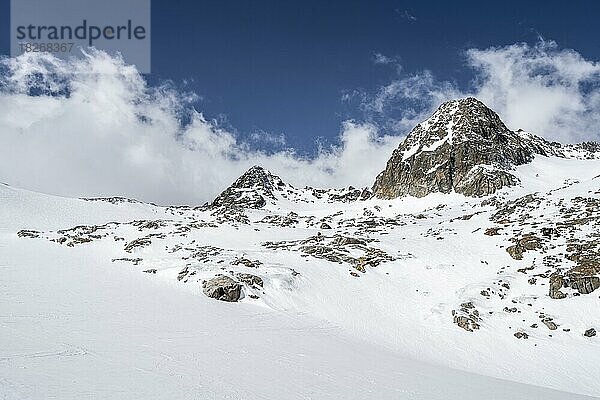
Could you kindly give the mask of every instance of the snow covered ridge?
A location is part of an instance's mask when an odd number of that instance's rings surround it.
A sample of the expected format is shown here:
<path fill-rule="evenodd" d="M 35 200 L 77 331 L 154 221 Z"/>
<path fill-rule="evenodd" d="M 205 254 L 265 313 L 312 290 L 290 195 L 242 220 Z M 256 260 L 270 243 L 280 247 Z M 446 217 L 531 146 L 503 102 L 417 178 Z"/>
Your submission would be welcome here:
<path fill-rule="evenodd" d="M 67 279 L 59 264 L 72 263 L 90 275 L 113 280 L 115 285 L 134 273 L 158 291 L 190 293 L 199 302 L 187 302 L 179 307 L 212 307 L 225 320 L 234 319 L 251 309 L 264 316 L 288 315 L 299 320 L 323 321 L 331 329 L 365 343 L 374 343 L 396 354 L 447 368 L 444 372 L 459 370 L 592 396 L 600 396 L 600 341 L 595 332 L 600 328 L 600 163 L 596 144 L 565 146 L 549 143 L 528 133 L 509 131 L 494 113 L 472 98 L 444 104 L 432 118 L 414 129 L 421 141 L 412 136 L 393 155 L 386 172 L 389 181 L 378 180 L 372 190 L 297 188 L 259 166 L 251 168 L 211 202 L 198 207 L 161 207 L 120 198 L 92 199 L 62 199 L 0 185 L 0 249 L 15 247 L 22 252 L 0 252 L 0 265 L 15 265 L 33 254 L 52 254 L 40 264 L 26 263 L 20 278 L 28 282 L 39 268 L 54 268 L 51 276 Z M 410 183 L 428 193 L 404 193 L 401 185 Z M 420 392 L 422 398 L 445 398 L 444 393 Z M 414 393 L 394 394 L 376 398 L 412 398 Z M 285 329 L 265 324 L 263 329 L 285 334 Z M 490 389 L 491 394 L 503 393 L 504 382 Z M 486 163 L 472 153 L 483 148 Z M 301 334 L 315 337 L 321 334 L 310 330 Z M 444 132 L 451 119 L 451 138 Z M 245 350 L 244 357 L 262 357 Z M 559 393 L 554 398 L 577 398 Z M 405 158 L 404 149 L 416 149 Z M 536 394 L 521 398 L 548 398 Z M 191 313 L 201 320 L 202 311 Z M 141 293 L 152 296 L 146 286 Z M 13 260 L 1 258 L 14 253 Z M 389 374 L 390 383 L 399 378 Z M 448 388 L 460 383 L 450 380 Z"/>
<path fill-rule="evenodd" d="M 365 200 L 371 196 L 371 192 L 367 189 L 358 190 L 352 187 L 345 189 L 318 189 L 310 187 L 299 189 L 282 181 L 282 179 L 259 166 L 254 166 L 247 171 L 225 190 L 211 203 L 206 205 L 213 209 L 221 207 L 232 208 L 251 208 L 258 209 L 266 206 L 268 202 L 273 205 L 283 199 L 294 202 L 309 203 L 324 199 L 330 202 L 341 201 L 352 201 L 360 199 Z"/>

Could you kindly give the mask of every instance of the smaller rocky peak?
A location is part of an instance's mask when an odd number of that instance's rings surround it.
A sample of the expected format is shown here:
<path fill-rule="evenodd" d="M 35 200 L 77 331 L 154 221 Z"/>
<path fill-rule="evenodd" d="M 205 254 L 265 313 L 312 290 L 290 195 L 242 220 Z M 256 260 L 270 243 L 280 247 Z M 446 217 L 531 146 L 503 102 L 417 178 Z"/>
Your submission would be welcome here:
<path fill-rule="evenodd" d="M 261 190 L 262 191 L 269 195 L 269 197 L 274 197 L 272 193 L 285 186 L 285 183 L 277 176 L 260 166 L 256 165 L 249 169 L 236 180 L 231 186 L 232 188 L 243 189 Z"/>
<path fill-rule="evenodd" d="M 253 166 L 243 174 L 230 186 L 221 193 L 211 204 L 212 207 L 218 207 L 222 206 L 244 208 L 253 208 L 257 209 L 265 206 L 268 199 L 276 200 L 276 193 L 284 189 L 286 185 L 280 178 L 260 166 Z"/>

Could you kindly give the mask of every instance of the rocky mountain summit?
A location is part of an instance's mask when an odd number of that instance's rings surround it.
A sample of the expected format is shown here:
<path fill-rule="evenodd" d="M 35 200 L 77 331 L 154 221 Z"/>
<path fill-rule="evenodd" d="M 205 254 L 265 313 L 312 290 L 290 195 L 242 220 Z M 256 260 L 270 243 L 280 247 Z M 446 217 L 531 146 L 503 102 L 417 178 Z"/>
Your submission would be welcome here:
<path fill-rule="evenodd" d="M 470 196 L 483 196 L 491 194 L 504 187 L 517 185 L 519 181 L 512 171 L 517 166 L 529 163 L 535 155 L 581 158 L 594 158 L 600 155 L 598 145 L 594 143 L 563 146 L 526 132 L 509 130 L 496 113 L 474 97 L 444 102 L 430 118 L 416 126 L 393 153 L 384 170 L 377 177 L 372 189 L 376 197 L 387 199 L 408 195 L 422 197 L 434 192 L 450 193 L 455 192 Z"/>
<path fill-rule="evenodd" d="M 212 207 L 229 206 L 235 206 L 258 209 L 264 207 L 268 200 L 276 200 L 275 193 L 284 189 L 286 185 L 279 177 L 272 174 L 260 166 L 253 166 L 241 176 L 230 186 L 217 197 L 214 200 L 211 204 Z"/>

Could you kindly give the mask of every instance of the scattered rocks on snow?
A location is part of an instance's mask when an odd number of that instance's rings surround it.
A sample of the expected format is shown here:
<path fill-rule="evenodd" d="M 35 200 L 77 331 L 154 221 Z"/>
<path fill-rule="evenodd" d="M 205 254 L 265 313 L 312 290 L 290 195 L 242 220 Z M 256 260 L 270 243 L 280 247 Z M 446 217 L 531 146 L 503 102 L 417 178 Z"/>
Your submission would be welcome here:
<path fill-rule="evenodd" d="M 40 232 L 33 230 L 21 230 L 17 232 L 18 237 L 37 238 L 40 236 Z"/>
<path fill-rule="evenodd" d="M 290 212 L 287 216 L 275 215 L 268 215 L 258 222 L 276 226 L 287 227 L 293 227 L 299 223 L 299 218 L 298 214 L 294 212 Z"/>
<path fill-rule="evenodd" d="M 260 277 L 252 274 L 244 273 L 239 273 L 235 275 L 240 281 L 248 285 L 249 286 L 254 287 L 258 286 L 263 287 L 263 279 Z"/>
<path fill-rule="evenodd" d="M 469 332 L 472 332 L 480 328 L 479 322 L 480 318 L 479 311 L 477 310 L 472 302 L 465 302 L 460 305 L 460 310 L 452 310 L 453 322 L 461 328 Z"/>
<path fill-rule="evenodd" d="M 518 260 L 523 260 L 523 253 L 529 250 L 535 250 L 541 248 L 541 243 L 540 239 L 535 236 L 530 234 L 524 236 L 520 239 L 513 239 L 516 243 L 515 245 L 509 246 L 506 250 L 513 259 Z"/>
<path fill-rule="evenodd" d="M 454 318 L 453 322 L 463 329 L 467 331 L 472 332 L 480 328 L 479 324 L 472 318 L 464 316 L 455 315 Z"/>
<path fill-rule="evenodd" d="M 253 261 L 243 257 L 235 259 L 231 263 L 231 265 L 243 265 L 249 268 L 259 268 L 262 264 L 259 260 L 255 260 Z"/>
<path fill-rule="evenodd" d="M 141 258 L 115 258 L 110 261 L 112 262 L 121 261 L 130 262 L 137 266 L 143 259 Z"/>
<path fill-rule="evenodd" d="M 558 325 L 551 320 L 551 319 L 546 318 L 541 321 L 546 325 L 546 327 L 550 330 L 556 330 L 558 326 L 556 326 Z"/>
<path fill-rule="evenodd" d="M 83 198 L 80 199 L 87 201 L 92 201 L 97 202 L 95 201 L 107 202 L 112 204 L 133 203 L 141 203 L 140 201 L 133 199 L 129 199 L 129 198 L 114 196 L 116 197 L 101 197 Z"/>
<path fill-rule="evenodd" d="M 137 220 L 139 221 L 134 221 L 133 220 L 132 225 L 137 226 L 139 231 L 141 231 L 145 229 L 152 229 L 154 230 L 167 226 L 166 222 L 161 220 L 148 221 L 144 220 Z"/>
<path fill-rule="evenodd" d="M 529 335 L 526 333 L 521 331 L 517 331 L 519 332 L 514 333 L 514 336 L 518 339 L 528 339 Z"/>
<path fill-rule="evenodd" d="M 186 266 L 178 273 L 177 280 L 180 281 L 187 277 L 190 273 L 191 272 L 188 266 Z"/>
<path fill-rule="evenodd" d="M 368 245 L 370 240 L 336 234 L 332 236 L 327 236 L 319 234 L 302 240 L 274 242 L 266 242 L 262 245 L 271 249 L 298 250 L 305 254 L 321 259 L 340 264 L 347 263 L 360 272 L 365 272 L 367 267 L 376 267 L 382 263 L 397 259 L 382 250 Z M 361 251 L 362 255 L 356 255 L 357 251 Z"/>
<path fill-rule="evenodd" d="M 151 242 L 150 238 L 146 237 L 142 237 L 144 238 L 139 238 L 132 241 L 128 243 L 124 246 L 124 251 L 130 253 L 135 249 L 141 247 L 150 246 Z"/>

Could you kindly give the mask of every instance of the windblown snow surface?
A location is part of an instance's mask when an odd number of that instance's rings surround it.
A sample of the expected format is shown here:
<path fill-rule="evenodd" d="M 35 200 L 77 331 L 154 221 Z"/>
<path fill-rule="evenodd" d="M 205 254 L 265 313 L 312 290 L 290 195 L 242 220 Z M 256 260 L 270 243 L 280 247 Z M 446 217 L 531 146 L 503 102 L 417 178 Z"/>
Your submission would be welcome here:
<path fill-rule="evenodd" d="M 483 235 L 494 209 L 477 200 L 453 194 L 401 199 L 340 202 L 314 197 L 308 189 L 290 189 L 287 198 L 279 197 L 260 210 L 245 210 L 246 223 L 207 208 L 165 207 L 117 199 L 112 201 L 61 198 L 0 185 L 0 399 L 521 399 L 576 399 L 600 395 L 600 339 L 581 334 L 591 326 L 600 327 L 598 292 L 562 300 L 548 298 L 548 284 L 530 285 L 517 269 L 534 264 L 535 252 L 526 252 L 522 261 L 513 260 L 507 253 L 508 237 Z M 546 200 L 571 199 L 579 195 L 598 197 L 600 168 L 597 160 L 570 160 L 540 157 L 516 170 L 523 186 L 502 190 L 505 201 L 536 192 Z M 343 262 L 334 262 L 303 252 L 301 241 L 314 236 L 325 242 L 337 236 L 372 239 L 367 246 L 381 250 L 392 258 L 358 273 Z M 234 276 L 241 271 L 262 277 L 264 286 L 244 286 L 242 299 L 235 304 L 216 300 L 202 294 L 202 282 L 220 273 Z M 481 315 L 480 329 L 470 333 L 453 323 L 451 311 L 471 301 Z M 560 325 L 553 332 L 541 324 L 537 314 L 542 311 Z M 374 230 L 359 222 L 366 218 L 397 223 L 380 225 Z M 538 210 L 540 221 L 556 212 L 551 206 Z M 479 293 L 490 286 L 503 296 L 482 297 Z M 359 258 L 361 249 L 349 247 L 348 254 Z M 518 306 L 519 312 L 502 312 L 503 306 Z M 527 332 L 529 339 L 516 339 L 515 331 Z M 36 232 L 20 237 L 17 232 L 25 229 Z M 501 289 L 497 282 L 510 283 L 510 290 Z"/>

